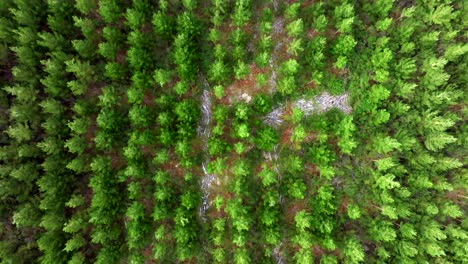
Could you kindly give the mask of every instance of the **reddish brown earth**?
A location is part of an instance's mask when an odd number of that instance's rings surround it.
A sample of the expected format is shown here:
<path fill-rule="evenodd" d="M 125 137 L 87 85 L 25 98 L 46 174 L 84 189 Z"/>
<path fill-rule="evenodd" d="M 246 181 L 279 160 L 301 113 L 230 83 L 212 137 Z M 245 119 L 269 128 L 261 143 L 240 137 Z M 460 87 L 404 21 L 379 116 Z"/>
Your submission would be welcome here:
<path fill-rule="evenodd" d="M 94 139 L 96 135 L 97 128 L 97 124 L 96 119 L 97 115 L 93 113 L 93 114 L 90 115 L 90 124 L 85 134 L 83 135 L 84 137 L 91 146 L 94 146 Z"/>
<path fill-rule="evenodd" d="M 248 75 L 240 80 L 236 80 L 225 88 L 225 95 L 222 100 L 222 103 L 229 105 L 232 101 L 239 101 L 240 97 L 244 93 L 248 95 L 252 98 L 256 95 L 260 93 L 268 93 L 268 87 L 264 86 L 258 87 L 256 77 L 260 74 L 264 74 L 269 75 L 269 69 L 267 68 L 260 69 L 254 64 L 249 65 L 250 71 Z"/>
<path fill-rule="evenodd" d="M 120 64 L 121 64 L 125 63 L 126 57 L 126 50 L 124 49 L 119 49 L 117 52 L 115 59 L 115 61 Z"/>
<path fill-rule="evenodd" d="M 281 130 L 280 139 L 280 144 L 287 146 L 291 144 L 291 136 L 294 129 L 294 127 L 293 126 L 289 126 L 282 131 Z"/>
<path fill-rule="evenodd" d="M 295 225 L 295 221 L 294 218 L 297 213 L 302 210 L 306 210 L 307 211 L 309 207 L 307 203 L 306 199 L 302 199 L 304 200 L 295 200 L 290 203 L 287 208 L 286 219 L 286 221 L 292 225 Z"/>

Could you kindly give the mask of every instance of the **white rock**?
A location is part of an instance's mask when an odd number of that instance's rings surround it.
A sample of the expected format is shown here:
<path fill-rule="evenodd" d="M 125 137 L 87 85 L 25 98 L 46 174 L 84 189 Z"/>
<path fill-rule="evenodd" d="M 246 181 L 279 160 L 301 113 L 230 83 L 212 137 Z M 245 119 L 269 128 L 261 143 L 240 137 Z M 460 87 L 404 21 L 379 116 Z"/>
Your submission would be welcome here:
<path fill-rule="evenodd" d="M 337 96 L 333 96 L 326 92 L 307 100 L 302 98 L 292 103 L 293 106 L 299 108 L 303 112 L 305 116 L 322 113 L 328 111 L 333 108 L 337 108 L 346 114 L 350 114 L 352 111 L 352 109 L 348 102 L 349 93 L 347 92 Z M 272 111 L 263 119 L 264 123 L 275 127 L 279 126 L 282 122 L 284 107 L 280 106 Z"/>

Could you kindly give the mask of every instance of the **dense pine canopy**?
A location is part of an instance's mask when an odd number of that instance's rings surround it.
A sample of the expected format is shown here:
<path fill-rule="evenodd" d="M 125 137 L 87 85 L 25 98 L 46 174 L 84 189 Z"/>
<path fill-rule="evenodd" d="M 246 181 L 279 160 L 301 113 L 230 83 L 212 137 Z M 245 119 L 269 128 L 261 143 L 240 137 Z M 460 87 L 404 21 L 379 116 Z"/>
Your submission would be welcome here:
<path fill-rule="evenodd" d="M 468 258 L 467 179 L 468 17 L 466 0 L 374 0 L 370 1 L 332 0 L 323 1 L 235 0 L 0 0 L 0 263 L 70 263 L 143 263 L 465 263 Z"/>

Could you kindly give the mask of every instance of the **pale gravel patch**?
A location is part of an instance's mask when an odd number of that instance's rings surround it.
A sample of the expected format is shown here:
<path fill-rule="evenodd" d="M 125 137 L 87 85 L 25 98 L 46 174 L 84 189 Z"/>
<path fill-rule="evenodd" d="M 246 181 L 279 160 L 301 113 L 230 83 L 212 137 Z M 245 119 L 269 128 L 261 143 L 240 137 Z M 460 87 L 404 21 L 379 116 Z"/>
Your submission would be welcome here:
<path fill-rule="evenodd" d="M 341 94 L 337 96 L 333 96 L 325 92 L 320 95 L 316 100 L 316 102 L 319 108 L 318 111 L 320 112 L 324 112 L 329 110 L 333 108 L 337 108 L 343 112 L 349 115 L 352 111 L 352 109 L 348 102 L 349 94 L 348 92 Z"/>
<path fill-rule="evenodd" d="M 345 113 L 349 114 L 353 111 L 349 103 L 349 93 L 347 92 L 336 96 L 330 95 L 327 91 L 318 96 L 308 99 L 301 98 L 292 103 L 293 106 L 299 108 L 304 114 L 304 116 L 308 116 L 312 114 L 319 114 L 328 111 L 333 108 L 336 108 Z M 280 106 L 276 108 L 263 118 L 264 123 L 274 127 L 280 126 L 283 121 L 284 113 L 284 106 Z"/>
<path fill-rule="evenodd" d="M 251 103 L 250 102 L 252 98 L 249 94 L 245 93 L 243 93 L 240 98 L 247 103 Z"/>
<path fill-rule="evenodd" d="M 272 95 L 276 90 L 277 81 L 278 77 L 277 71 L 278 65 L 278 54 L 283 45 L 283 42 L 279 40 L 276 44 L 271 55 L 271 57 L 269 61 L 269 65 L 271 69 L 271 74 L 269 79 L 269 83 L 270 87 L 269 91 Z M 277 37 L 283 33 L 284 29 L 284 19 L 279 17 L 276 17 L 272 26 L 273 36 Z"/>
<path fill-rule="evenodd" d="M 201 139 L 204 159 L 202 163 L 202 170 L 204 174 L 201 181 L 201 189 L 203 193 L 201 207 L 200 205 L 199 212 L 200 218 L 206 222 L 206 211 L 212 203 L 209 200 L 210 193 L 209 191 L 212 183 L 215 179 L 217 175 L 208 173 L 206 167 L 209 161 L 209 156 L 207 150 L 207 146 L 210 135 L 210 126 L 212 117 L 211 106 L 211 98 L 210 87 L 206 79 L 203 75 L 199 75 L 199 80 L 203 87 L 203 91 L 201 97 L 201 117 L 197 129 L 197 134 Z"/>
<path fill-rule="evenodd" d="M 279 40 L 276 44 L 274 48 L 269 61 L 269 65 L 271 69 L 271 74 L 269 80 L 269 91 L 271 95 L 276 91 L 278 76 L 277 69 L 278 71 L 278 55 L 283 45 L 283 42 Z M 280 173 L 278 159 L 278 143 L 274 148 L 272 152 L 264 152 L 263 155 L 265 159 L 271 161 L 275 165 L 273 169 L 277 175 L 278 181 L 281 181 L 283 175 Z M 284 31 L 284 19 L 280 17 L 276 17 L 272 26 L 273 36 L 278 38 Z M 277 125 L 281 124 L 281 119 L 277 117 L 282 115 L 282 108 L 276 108 L 266 117 L 266 121 L 271 123 Z M 283 264 L 285 263 L 281 253 L 281 247 L 282 243 L 281 243 L 275 247 L 271 255 L 275 258 L 277 264 Z M 279 4 L 279 0 L 273 0 L 274 11 L 277 12 Z M 278 198 L 280 204 L 283 204 L 284 200 L 281 193 Z"/>
<path fill-rule="evenodd" d="M 280 249 L 283 243 L 283 241 L 281 241 L 279 245 L 277 245 L 273 250 L 272 256 L 273 254 L 273 256 L 276 260 L 277 264 L 284 264 L 285 262 L 281 253 Z"/>
<path fill-rule="evenodd" d="M 279 35 L 283 33 L 284 29 L 284 18 L 280 17 L 275 17 L 275 18 L 274 22 L 272 26 L 273 32 L 274 34 Z"/>
<path fill-rule="evenodd" d="M 279 0 L 273 0 L 273 7 L 275 12 L 277 12 L 279 7 Z"/>
<path fill-rule="evenodd" d="M 273 163 L 274 165 L 273 170 L 277 173 L 278 177 L 277 176 L 278 181 L 281 181 L 282 177 L 281 173 L 280 173 L 278 160 L 279 160 L 278 148 L 279 146 L 280 145 L 276 144 L 271 152 L 262 152 L 263 158 L 268 161 Z"/>
<path fill-rule="evenodd" d="M 276 127 L 280 126 L 283 120 L 282 118 L 283 114 L 283 107 L 281 106 L 276 108 L 271 112 L 263 119 L 264 123 L 274 127 Z"/>

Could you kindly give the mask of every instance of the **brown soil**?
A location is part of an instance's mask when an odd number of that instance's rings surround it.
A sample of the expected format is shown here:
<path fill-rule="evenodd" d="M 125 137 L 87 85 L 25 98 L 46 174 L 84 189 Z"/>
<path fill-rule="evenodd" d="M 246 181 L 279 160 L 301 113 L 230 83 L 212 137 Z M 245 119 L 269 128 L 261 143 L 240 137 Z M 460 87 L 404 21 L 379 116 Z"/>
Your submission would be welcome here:
<path fill-rule="evenodd" d="M 309 89 L 315 89 L 319 86 L 311 80 L 312 81 L 310 81 L 307 83 L 305 85 L 306 90 Z"/>
<path fill-rule="evenodd" d="M 129 106 L 128 98 L 126 93 L 124 93 L 120 98 L 120 105 L 127 107 Z"/>
<path fill-rule="evenodd" d="M 110 157 L 111 161 L 111 165 L 112 169 L 116 169 L 114 170 L 121 169 L 124 165 L 125 167 L 125 162 L 123 158 L 122 158 L 118 152 L 118 151 L 113 150 L 112 152 L 106 154 Z"/>
<path fill-rule="evenodd" d="M 153 106 L 154 104 L 154 96 L 150 93 L 152 92 L 148 90 L 146 91 L 145 91 L 143 99 L 143 104 L 149 106 Z"/>
<path fill-rule="evenodd" d="M 227 46 L 227 42 L 229 38 L 229 33 L 235 29 L 236 28 L 232 27 L 229 23 L 222 23 L 221 26 L 217 27 L 212 27 L 215 28 L 220 32 L 220 37 L 216 44 L 222 44 L 223 46 Z"/>
<path fill-rule="evenodd" d="M 80 184 L 84 187 L 81 188 L 81 192 L 83 195 L 85 202 L 85 206 L 89 206 L 91 204 L 92 196 L 93 198 L 93 193 L 92 188 L 88 187 L 89 178 L 88 180 L 87 178 L 89 177 L 85 177 L 84 182 L 85 180 L 86 184 Z M 76 209 L 79 210 L 81 209 Z"/>
<path fill-rule="evenodd" d="M 143 249 L 142 253 L 145 258 L 145 264 L 152 264 L 157 262 L 153 259 L 152 258 L 152 253 L 153 243 L 152 243 L 148 245 Z"/>
<path fill-rule="evenodd" d="M 290 145 L 291 143 L 291 136 L 294 129 L 291 125 L 290 127 L 288 127 L 281 132 L 280 139 L 280 144 L 285 145 Z"/>
<path fill-rule="evenodd" d="M 177 178 L 182 179 L 185 173 L 184 169 L 183 169 L 180 167 L 177 159 L 172 158 L 163 166 L 163 170 L 171 173 L 169 174 L 175 178 Z"/>
<path fill-rule="evenodd" d="M 344 68 L 345 69 L 338 69 L 334 67 L 332 63 L 330 63 L 329 67 L 329 71 L 333 74 L 337 76 L 343 76 L 349 73 L 348 69 Z"/>
<path fill-rule="evenodd" d="M 464 199 L 468 199 L 465 197 L 467 196 L 465 192 L 467 192 L 466 191 L 462 189 L 458 189 L 447 193 L 446 196 L 449 199 L 461 205 L 464 201 Z"/>
<path fill-rule="evenodd" d="M 247 33 L 251 37 L 253 37 L 255 34 L 255 30 L 257 27 L 252 21 L 251 23 L 252 20 L 249 21 L 251 22 L 248 22 L 243 26 L 241 27 L 243 32 Z M 234 30 L 236 29 L 235 27 Z"/>
<path fill-rule="evenodd" d="M 448 107 L 449 110 L 455 112 L 461 112 L 465 106 L 462 104 L 454 104 L 456 105 L 452 105 Z"/>
<path fill-rule="evenodd" d="M 376 217 L 381 214 L 381 210 L 379 206 L 376 205 L 372 202 L 369 203 L 364 205 L 364 206 L 366 209 L 365 210 L 370 216 L 375 217 Z"/>
<path fill-rule="evenodd" d="M 316 165 L 315 165 L 311 163 L 306 163 L 305 166 L 305 171 L 307 175 L 315 176 L 319 176 L 319 172 Z M 307 178 L 309 178 L 308 176 Z"/>
<path fill-rule="evenodd" d="M 90 117 L 91 122 L 85 134 L 84 133 L 84 137 L 91 146 L 95 146 L 93 145 L 95 144 L 93 139 L 95 138 L 97 129 L 97 123 L 96 121 L 97 115 L 93 113 Z"/>
<path fill-rule="evenodd" d="M 149 215 L 153 212 L 154 206 L 154 199 L 151 197 L 146 197 L 140 200 L 143 205 L 145 210 L 145 214 Z M 149 184 L 151 185 L 151 183 L 146 183 Z M 144 182 L 143 184 L 145 184 Z"/>
<path fill-rule="evenodd" d="M 147 34 L 151 34 L 152 30 L 152 26 L 150 22 L 147 22 L 142 26 L 141 31 L 142 33 Z"/>
<path fill-rule="evenodd" d="M 340 150 L 337 144 L 338 143 L 338 139 L 335 137 L 330 136 L 327 141 L 328 144 L 332 147 L 333 147 L 336 153 L 339 153 Z"/>
<path fill-rule="evenodd" d="M 126 50 L 124 49 L 119 49 L 117 52 L 116 57 L 115 59 L 117 63 L 121 64 L 125 63 L 126 57 Z"/>
<path fill-rule="evenodd" d="M 254 171 L 254 175 L 258 177 L 257 175 L 262 171 L 262 167 L 261 165 L 263 164 L 259 164 L 255 167 Z M 269 168 L 272 166 L 266 166 Z M 271 163 L 270 161 L 269 163 Z"/>
<path fill-rule="evenodd" d="M 302 2 L 302 8 L 305 8 L 315 3 L 317 1 L 315 0 L 304 0 L 306 1 Z"/>
<path fill-rule="evenodd" d="M 336 28 L 330 27 L 325 31 L 325 35 L 328 41 L 332 40 L 339 36 L 340 34 L 340 32 L 335 29 Z"/>
<path fill-rule="evenodd" d="M 286 61 L 290 59 L 296 59 L 297 57 L 287 51 L 289 46 L 288 44 L 292 42 L 294 38 L 290 37 L 289 37 L 286 35 L 282 37 L 281 40 L 284 41 L 283 44 L 279 50 L 277 55 L 278 55 L 279 60 L 277 61 Z"/>
<path fill-rule="evenodd" d="M 203 151 L 203 143 L 201 138 L 197 136 L 193 139 L 192 140 L 190 144 L 191 144 L 191 153 L 195 155 L 195 154 L 204 152 Z"/>
<path fill-rule="evenodd" d="M 268 75 L 269 71 L 267 67 L 262 69 L 259 68 L 254 64 L 249 65 L 250 71 L 248 75 L 244 79 L 236 80 L 231 84 L 225 88 L 225 95 L 222 101 L 226 103 L 233 100 L 242 100 L 241 98 L 242 94 L 246 94 L 252 98 L 259 93 L 268 93 L 268 87 L 264 86 L 262 87 L 258 87 L 256 77 L 262 73 Z"/>
<path fill-rule="evenodd" d="M 217 210 L 213 204 L 208 210 L 209 211 L 208 214 L 209 219 L 212 219 L 223 218 L 227 217 L 227 213 L 224 210 L 225 206 L 224 205 L 222 206 L 220 211 L 217 211 Z"/>
<path fill-rule="evenodd" d="M 93 83 L 95 84 L 90 84 L 87 88 L 84 95 L 85 98 L 95 98 L 102 94 L 101 93 L 102 87 L 106 85 L 103 83 Z"/>
<path fill-rule="evenodd" d="M 94 4 L 96 8 L 90 12 L 88 16 L 90 16 L 88 17 L 94 20 L 99 20 L 97 21 L 101 22 L 101 20 L 100 16 L 98 12 L 99 8 L 99 1 L 97 0 L 93 0 Z"/>
<path fill-rule="evenodd" d="M 5 66 L 4 64 L 1 70 L 0 68 L 0 78 L 3 82 L 8 83 L 12 82 L 13 80 L 13 76 L 11 68 L 12 68 L 12 63 L 7 63 Z M 13 58 L 10 57 L 13 57 L 9 55 L 8 58 L 9 61 L 13 61 Z"/>
<path fill-rule="evenodd" d="M 152 157 L 156 151 L 155 150 L 155 146 L 151 145 L 144 145 L 146 146 L 141 146 L 140 149 L 141 151 L 144 155 Z"/>
<path fill-rule="evenodd" d="M 293 226 L 294 224 L 294 218 L 297 213 L 302 210 L 306 210 L 310 207 L 307 204 L 306 199 L 302 199 L 304 200 L 295 200 L 290 203 L 287 208 L 286 219 L 287 222 L 292 223 Z"/>
<path fill-rule="evenodd" d="M 283 108 L 283 115 L 285 116 L 286 122 L 289 116 L 290 117 L 292 115 L 294 107 L 295 106 L 293 102 L 289 101 L 290 102 L 286 102 Z"/>
<path fill-rule="evenodd" d="M 309 38 L 313 38 L 317 36 L 318 34 L 319 36 L 319 32 L 318 32 L 314 29 L 312 28 L 307 31 L 307 35 Z"/>
<path fill-rule="evenodd" d="M 305 138 L 304 137 L 304 142 L 308 142 L 315 141 L 317 138 L 317 133 L 315 132 L 308 132 Z"/>
<path fill-rule="evenodd" d="M 340 202 L 341 202 L 341 204 L 338 208 L 338 210 L 337 210 L 339 214 L 343 214 L 347 213 L 347 206 L 348 206 L 350 202 L 349 203 L 349 198 L 347 197 L 343 197 Z"/>
<path fill-rule="evenodd" d="M 120 17 L 115 26 L 120 29 L 122 29 L 126 27 L 126 24 L 125 24 L 127 20 L 126 19 L 123 15 L 122 17 Z"/>
<path fill-rule="evenodd" d="M 312 248 L 313 256 L 318 259 L 320 259 L 321 256 L 326 253 L 326 250 L 322 249 L 319 245 L 313 245 Z"/>

